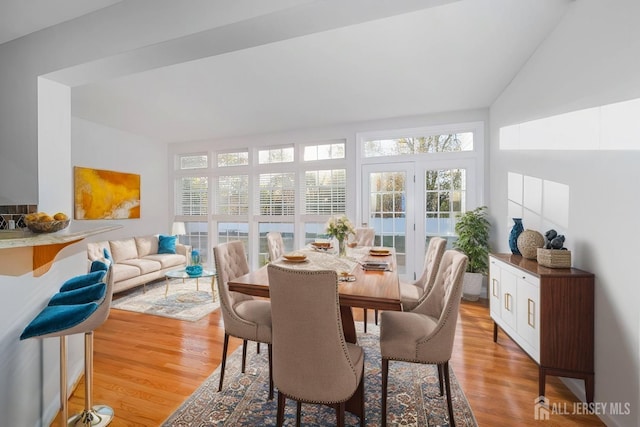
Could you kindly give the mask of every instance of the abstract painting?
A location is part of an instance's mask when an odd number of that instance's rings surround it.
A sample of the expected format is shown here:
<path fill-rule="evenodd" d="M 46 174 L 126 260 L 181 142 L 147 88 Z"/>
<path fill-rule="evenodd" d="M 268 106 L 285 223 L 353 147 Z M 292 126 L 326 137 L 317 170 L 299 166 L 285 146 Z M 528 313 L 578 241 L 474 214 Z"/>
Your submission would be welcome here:
<path fill-rule="evenodd" d="M 128 173 L 80 167 L 74 167 L 74 202 L 75 210 L 74 219 L 123 219 L 140 218 L 140 175 Z"/>

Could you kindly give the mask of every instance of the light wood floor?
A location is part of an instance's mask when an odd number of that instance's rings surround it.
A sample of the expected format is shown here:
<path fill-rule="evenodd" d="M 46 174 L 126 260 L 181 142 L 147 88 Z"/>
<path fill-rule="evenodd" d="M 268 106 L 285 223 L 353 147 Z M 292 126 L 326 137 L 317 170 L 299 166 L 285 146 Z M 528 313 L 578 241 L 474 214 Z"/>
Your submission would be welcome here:
<path fill-rule="evenodd" d="M 197 322 L 188 322 L 112 309 L 109 319 L 95 332 L 93 404 L 106 403 L 115 410 L 116 416 L 111 426 L 158 426 L 219 366 L 224 333 L 221 318 L 218 311 Z M 542 422 L 534 419 L 534 400 L 537 396 L 538 382 L 537 367 L 520 348 L 501 332 L 497 344 L 492 341 L 492 325 L 485 300 L 477 303 L 463 302 L 451 365 L 468 399 L 480 426 L 600 426 L 604 425 L 596 416 L 551 414 L 550 421 Z M 546 395 L 552 404 L 565 405 L 569 412 L 578 400 L 557 378 L 548 377 Z M 70 414 L 79 412 L 84 404 L 84 387 L 81 381 L 70 400 Z M 231 340 L 230 353 L 240 344 L 241 340 Z M 362 316 L 362 310 L 353 310 L 356 317 Z M 369 321 L 373 322 L 373 314 L 370 310 Z M 249 351 L 256 351 L 252 344 Z M 56 419 L 52 425 L 58 426 Z"/>

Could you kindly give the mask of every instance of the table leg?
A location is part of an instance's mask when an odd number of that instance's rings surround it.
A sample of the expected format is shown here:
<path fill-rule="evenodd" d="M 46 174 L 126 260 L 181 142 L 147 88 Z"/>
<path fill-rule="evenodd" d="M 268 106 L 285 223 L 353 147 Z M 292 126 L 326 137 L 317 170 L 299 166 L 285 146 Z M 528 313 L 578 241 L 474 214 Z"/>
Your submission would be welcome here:
<path fill-rule="evenodd" d="M 357 339 L 354 320 L 351 307 L 341 305 L 340 308 L 343 330 L 346 341 L 352 343 L 357 343 Z"/>
<path fill-rule="evenodd" d="M 199 278 L 196 278 L 197 291 L 199 291 Z"/>
<path fill-rule="evenodd" d="M 167 298 L 168 291 L 169 285 L 169 279 L 166 275 L 165 278 L 166 282 L 165 293 L 165 298 Z"/>
<path fill-rule="evenodd" d="M 211 283 L 212 299 L 214 303 L 216 301 L 215 284 L 215 276 L 212 276 L 211 281 Z"/>

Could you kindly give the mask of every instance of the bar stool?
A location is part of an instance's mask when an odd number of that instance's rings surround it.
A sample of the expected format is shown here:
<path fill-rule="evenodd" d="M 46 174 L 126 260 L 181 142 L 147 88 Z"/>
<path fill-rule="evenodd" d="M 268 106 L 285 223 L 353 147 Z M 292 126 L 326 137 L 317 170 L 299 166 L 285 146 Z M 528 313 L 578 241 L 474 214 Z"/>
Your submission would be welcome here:
<path fill-rule="evenodd" d="M 93 362 L 93 331 L 103 323 L 108 317 L 112 295 L 110 280 L 111 268 L 103 262 L 93 261 L 90 273 L 70 279 L 62 285 L 60 291 L 51 298 L 48 304 L 25 328 L 20 339 L 60 337 L 60 397 L 61 409 L 60 426 L 107 426 L 113 418 L 115 412 L 106 405 L 91 405 Z M 82 412 L 69 418 L 68 413 L 66 336 L 84 332 L 85 338 L 85 407 Z"/>

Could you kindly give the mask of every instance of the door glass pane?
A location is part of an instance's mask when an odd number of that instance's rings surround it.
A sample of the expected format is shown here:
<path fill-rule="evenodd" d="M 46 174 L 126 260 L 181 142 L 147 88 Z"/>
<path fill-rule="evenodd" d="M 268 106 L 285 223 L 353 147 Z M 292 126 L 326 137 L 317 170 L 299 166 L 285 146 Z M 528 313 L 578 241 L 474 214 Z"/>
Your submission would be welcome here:
<path fill-rule="evenodd" d="M 466 193 L 466 169 L 441 169 L 439 170 L 427 170 L 425 174 L 425 210 L 424 214 L 425 222 L 425 228 L 428 242 L 429 237 L 435 236 L 439 236 L 448 240 L 448 246 L 450 246 L 451 241 L 455 239 L 455 219 L 457 214 L 464 212 L 466 205 L 465 201 Z"/>
<path fill-rule="evenodd" d="M 376 230 L 375 246 L 395 247 L 399 274 L 403 274 L 406 269 L 406 181 L 407 173 L 402 171 L 392 172 L 376 172 L 369 174 L 369 187 L 371 192 L 370 199 L 369 225 Z"/>

